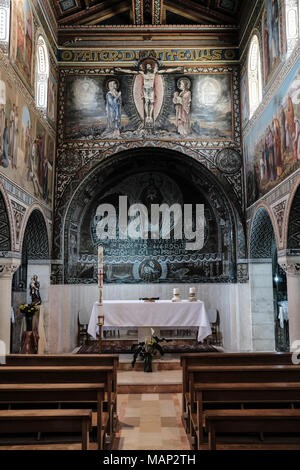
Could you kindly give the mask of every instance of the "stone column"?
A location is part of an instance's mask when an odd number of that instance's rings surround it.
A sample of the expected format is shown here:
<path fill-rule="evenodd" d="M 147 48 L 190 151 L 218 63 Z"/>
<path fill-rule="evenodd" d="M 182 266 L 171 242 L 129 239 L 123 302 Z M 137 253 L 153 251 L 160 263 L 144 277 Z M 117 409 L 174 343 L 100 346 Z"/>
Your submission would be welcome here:
<path fill-rule="evenodd" d="M 12 286 L 12 279 L 13 275 L 16 271 L 20 265 L 21 260 L 16 258 L 0 258 L 0 324 L 0 340 L 5 343 L 6 350 L 6 354 L 9 354 L 10 350 L 10 339 L 11 317 L 11 308 Z"/>
<path fill-rule="evenodd" d="M 278 261 L 279 263 L 286 273 L 287 277 L 287 289 L 288 307 L 289 329 L 290 345 L 290 349 L 292 349 L 292 345 L 294 341 L 300 340 L 300 256 L 295 256 L 286 255 L 278 257 Z"/>
<path fill-rule="evenodd" d="M 250 290 L 251 300 L 252 335 L 252 347 L 253 351 L 275 351 L 275 335 L 274 312 L 273 284 L 272 269 L 272 260 L 268 258 L 264 259 L 251 259 L 249 265 Z"/>

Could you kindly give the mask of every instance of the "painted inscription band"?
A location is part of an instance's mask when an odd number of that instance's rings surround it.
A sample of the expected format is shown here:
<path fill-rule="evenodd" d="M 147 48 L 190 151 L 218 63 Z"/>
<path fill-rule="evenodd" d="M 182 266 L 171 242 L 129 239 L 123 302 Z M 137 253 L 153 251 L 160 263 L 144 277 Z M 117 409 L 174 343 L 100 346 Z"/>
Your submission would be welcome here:
<path fill-rule="evenodd" d="M 162 49 L 164 50 L 151 51 L 156 59 L 168 62 L 177 61 L 206 61 L 210 62 L 221 61 L 235 61 L 239 59 L 237 49 L 185 49 L 181 50 L 173 49 Z M 64 62 L 124 62 L 140 60 L 144 55 L 146 51 L 134 50 L 58 50 L 58 60 Z"/>

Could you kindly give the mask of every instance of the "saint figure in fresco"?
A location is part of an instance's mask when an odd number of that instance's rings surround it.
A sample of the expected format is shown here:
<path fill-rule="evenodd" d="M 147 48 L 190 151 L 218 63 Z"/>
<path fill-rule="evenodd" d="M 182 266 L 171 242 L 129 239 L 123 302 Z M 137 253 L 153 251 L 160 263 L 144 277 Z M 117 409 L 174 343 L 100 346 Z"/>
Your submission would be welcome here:
<path fill-rule="evenodd" d="M 187 136 L 191 132 L 190 125 L 190 118 L 191 96 L 191 90 L 190 92 L 191 83 L 187 76 L 178 80 L 177 85 L 180 91 L 174 93 L 173 102 L 175 106 L 176 114 L 176 125 L 178 133 L 183 136 Z"/>
<path fill-rule="evenodd" d="M 288 104 L 286 112 L 285 111 L 286 120 L 287 140 L 289 148 L 291 153 L 293 152 L 293 134 L 294 136 L 296 130 L 295 125 L 295 118 L 294 107 L 292 99 L 289 95 L 288 98 Z"/>
<path fill-rule="evenodd" d="M 142 90 L 144 106 L 144 127 L 153 127 L 155 119 L 154 118 L 155 89 L 155 79 L 157 74 L 172 73 L 170 72 L 182 71 L 182 67 L 162 69 L 159 70 L 158 64 L 153 58 L 148 58 L 141 61 L 140 65 L 138 70 L 134 70 L 121 68 L 117 68 L 114 70 L 121 72 L 138 75 L 142 76 L 142 84 L 143 82 Z"/>
<path fill-rule="evenodd" d="M 108 87 L 108 91 L 106 95 L 106 101 L 107 123 L 107 129 L 111 132 L 113 137 L 120 137 L 121 121 L 121 91 L 118 91 L 118 83 L 116 79 L 114 79 L 109 81 L 107 85 Z"/>
<path fill-rule="evenodd" d="M 15 131 L 16 127 L 15 125 L 16 107 L 14 103 L 13 105 L 10 114 L 10 123 L 9 121 L 10 126 L 9 130 L 10 146 L 10 154 L 12 161 L 12 168 L 14 168 L 14 155 Z"/>
<path fill-rule="evenodd" d="M 272 0 L 272 17 L 271 15 L 272 21 L 272 40 L 273 60 L 280 55 L 279 36 L 279 15 L 278 0 Z"/>
<path fill-rule="evenodd" d="M 4 129 L 2 137 L 2 155 L 0 152 L 0 164 L 5 168 L 7 168 L 9 164 L 8 155 L 9 137 L 8 124 L 8 120 L 9 119 L 5 118 L 5 122 Z"/>
<path fill-rule="evenodd" d="M 265 79 L 269 76 L 270 70 L 270 58 L 269 39 L 269 30 L 266 18 L 267 18 L 267 12 L 265 9 L 265 13 L 264 32 L 264 38 L 263 36 L 264 44 L 264 66 Z"/>

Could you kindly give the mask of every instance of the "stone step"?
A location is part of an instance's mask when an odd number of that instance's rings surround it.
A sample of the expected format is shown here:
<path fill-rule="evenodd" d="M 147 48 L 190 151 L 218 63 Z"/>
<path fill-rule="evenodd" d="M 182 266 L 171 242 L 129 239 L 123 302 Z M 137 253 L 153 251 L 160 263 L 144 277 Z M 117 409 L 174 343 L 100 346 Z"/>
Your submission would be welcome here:
<path fill-rule="evenodd" d="M 169 370 L 181 370 L 180 359 L 180 354 L 166 354 L 159 359 L 153 359 L 152 364 L 152 368 L 153 372 L 164 370 L 164 371 Z M 119 359 L 119 365 L 118 370 L 129 371 L 144 371 L 144 362 L 141 360 L 137 360 L 133 369 L 131 364 L 133 358 L 132 354 L 120 354 Z"/>
<path fill-rule="evenodd" d="M 182 374 L 181 370 L 164 370 L 154 371 L 151 373 L 146 373 L 143 371 L 132 371 L 120 370 L 117 375 L 118 393 L 130 394 L 147 393 L 182 393 Z"/>

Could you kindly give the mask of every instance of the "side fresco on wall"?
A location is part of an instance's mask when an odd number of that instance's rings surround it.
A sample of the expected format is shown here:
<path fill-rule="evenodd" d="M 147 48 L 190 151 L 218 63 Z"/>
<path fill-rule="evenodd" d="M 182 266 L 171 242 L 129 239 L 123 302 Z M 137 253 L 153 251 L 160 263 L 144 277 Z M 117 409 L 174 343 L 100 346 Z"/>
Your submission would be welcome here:
<path fill-rule="evenodd" d="M 280 57 L 283 52 L 283 50 L 281 39 L 281 22 L 283 21 L 281 7 L 281 2 L 278 0 L 266 0 L 262 18 L 262 27 L 263 49 L 263 59 L 264 79 L 264 83 L 266 84 L 271 74 L 280 62 Z"/>
<path fill-rule="evenodd" d="M 34 36 L 33 21 L 30 3 L 29 0 L 13 0 L 11 6 L 11 23 L 10 46 L 10 57 L 17 67 L 25 81 L 31 86 L 32 84 L 33 77 L 32 70 L 33 72 L 34 58 L 33 50 L 34 44 Z"/>
<path fill-rule="evenodd" d="M 259 38 L 261 49 L 260 51 L 261 59 L 263 91 L 263 96 L 271 78 L 275 76 L 275 72 L 283 63 L 282 61 L 287 51 L 287 39 L 285 29 L 286 24 L 285 13 L 285 0 L 263 0 L 259 8 L 260 14 L 254 20 L 252 30 L 249 28 L 249 38 L 251 38 L 255 31 Z M 244 57 L 242 61 L 241 78 L 241 95 L 242 123 L 244 129 L 249 119 L 250 108 L 249 104 L 248 65 L 249 43 L 244 52 Z"/>
<path fill-rule="evenodd" d="M 244 136 L 244 154 L 246 170 L 247 186 L 247 200 L 248 206 L 252 204 L 260 197 L 269 191 L 282 181 L 300 166 L 300 62 L 299 60 L 287 78 L 278 90 L 268 106 L 247 135 Z"/>
<path fill-rule="evenodd" d="M 50 205 L 52 200 L 53 184 L 54 144 L 53 136 L 48 133 L 32 111 L 30 111 L 22 95 L 17 91 L 15 86 L 9 81 L 3 71 L 0 70 L 0 166 L 1 173 L 38 199 Z"/>

